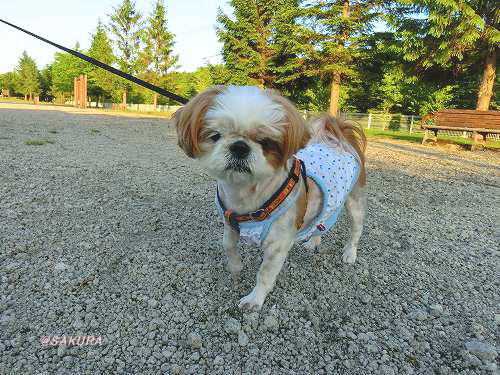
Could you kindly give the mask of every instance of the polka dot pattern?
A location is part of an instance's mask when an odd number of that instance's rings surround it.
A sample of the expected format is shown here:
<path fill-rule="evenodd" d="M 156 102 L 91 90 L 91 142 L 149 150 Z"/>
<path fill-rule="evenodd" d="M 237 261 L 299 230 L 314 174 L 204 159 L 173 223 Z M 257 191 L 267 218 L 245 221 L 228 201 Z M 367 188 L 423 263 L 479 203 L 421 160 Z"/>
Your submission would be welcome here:
<path fill-rule="evenodd" d="M 338 217 L 338 213 L 342 208 L 348 195 L 352 188 L 358 176 L 359 170 L 359 163 L 355 156 L 342 150 L 322 144 L 311 144 L 298 152 L 297 157 L 305 163 L 307 175 L 315 181 L 321 190 L 326 200 L 323 204 L 323 209 L 316 222 L 308 228 L 306 228 L 299 233 L 299 241 L 307 240 L 313 235 L 315 231 L 319 231 L 318 226 L 327 230 L 336 222 L 330 219 Z"/>

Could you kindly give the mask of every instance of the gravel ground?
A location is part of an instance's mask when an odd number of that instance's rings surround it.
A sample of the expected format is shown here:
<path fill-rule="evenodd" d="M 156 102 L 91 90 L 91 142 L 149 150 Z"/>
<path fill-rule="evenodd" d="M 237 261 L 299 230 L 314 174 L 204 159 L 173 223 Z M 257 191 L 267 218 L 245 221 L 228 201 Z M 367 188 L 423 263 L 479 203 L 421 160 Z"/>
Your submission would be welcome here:
<path fill-rule="evenodd" d="M 259 249 L 243 248 L 244 269 L 241 283 L 235 290 L 223 265 L 222 228 L 215 218 L 214 182 L 178 150 L 174 134 L 165 120 L 70 114 L 65 112 L 0 109 L 0 374 L 136 374 L 207 374 L 485 374 L 498 373 L 500 339 L 499 224 L 500 153 L 433 148 L 393 141 L 373 140 L 368 149 L 369 182 L 368 189 L 369 211 L 355 266 L 342 265 L 340 254 L 349 226 L 344 215 L 316 254 L 294 246 L 275 287 L 260 313 L 241 313 L 237 308 L 238 300 L 252 289 L 260 257 Z M 81 336 L 101 337 L 103 343 L 82 345 L 47 345 L 43 337 Z M 53 142 L 37 146 L 25 142 L 41 139 Z"/>

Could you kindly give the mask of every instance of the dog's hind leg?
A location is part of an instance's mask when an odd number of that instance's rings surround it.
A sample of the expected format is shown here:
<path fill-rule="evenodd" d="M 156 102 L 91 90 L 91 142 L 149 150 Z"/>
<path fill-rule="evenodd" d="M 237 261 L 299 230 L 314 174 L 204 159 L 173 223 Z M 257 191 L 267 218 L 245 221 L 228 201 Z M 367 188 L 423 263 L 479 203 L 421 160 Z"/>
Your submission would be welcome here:
<path fill-rule="evenodd" d="M 304 247 L 308 250 L 313 251 L 318 249 L 321 243 L 321 236 L 312 236 L 305 244 L 304 242 Z"/>
<path fill-rule="evenodd" d="M 357 254 L 357 249 L 362 231 L 366 210 L 366 195 L 364 189 L 357 183 L 353 190 L 348 196 L 346 204 L 347 210 L 351 218 L 351 229 L 350 238 L 347 244 L 345 245 L 342 258 L 345 263 L 353 264 L 356 260 Z"/>

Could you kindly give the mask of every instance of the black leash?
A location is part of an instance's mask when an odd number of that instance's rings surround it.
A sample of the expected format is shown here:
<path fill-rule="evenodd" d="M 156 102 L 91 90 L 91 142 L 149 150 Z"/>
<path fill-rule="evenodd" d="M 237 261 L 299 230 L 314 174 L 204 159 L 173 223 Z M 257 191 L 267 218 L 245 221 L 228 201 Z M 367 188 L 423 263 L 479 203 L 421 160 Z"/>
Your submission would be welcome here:
<path fill-rule="evenodd" d="M 186 104 L 189 100 L 150 83 L 142 80 L 103 63 L 93 58 L 50 41 L 4 20 L 0 19 L 0 22 L 4 23 L 23 32 L 58 48 L 79 58 L 97 66 L 123 78 L 128 80 L 153 91 L 161 95 L 176 101 L 182 104 Z"/>

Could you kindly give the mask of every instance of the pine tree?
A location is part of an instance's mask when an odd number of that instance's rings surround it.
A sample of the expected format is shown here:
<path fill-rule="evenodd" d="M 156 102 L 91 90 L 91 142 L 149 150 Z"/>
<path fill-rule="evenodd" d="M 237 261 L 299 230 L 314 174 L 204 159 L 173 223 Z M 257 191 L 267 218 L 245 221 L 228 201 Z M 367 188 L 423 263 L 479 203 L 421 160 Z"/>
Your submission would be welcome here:
<path fill-rule="evenodd" d="M 39 72 L 36 65 L 35 61 L 24 51 L 18 63 L 17 69 L 19 84 L 18 86 L 25 96 L 25 100 L 29 93 L 29 100 L 32 100 L 33 94 L 38 92 L 40 86 L 39 77 Z"/>
<path fill-rule="evenodd" d="M 498 45 L 500 41 L 500 13 L 497 2 L 493 0 L 444 0 L 440 1 L 428 0 L 400 0 L 391 20 L 402 40 L 402 51 L 406 59 L 413 62 L 422 69 L 427 69 L 436 65 L 452 70 L 460 70 L 460 65 L 465 66 L 472 64 L 477 64 L 477 60 L 482 60 L 483 69 L 482 76 L 478 89 L 476 109 L 481 110 L 488 110 L 493 92 L 493 88 L 496 77 L 496 67 L 498 55 Z"/>
<path fill-rule="evenodd" d="M 294 24 L 295 11 L 298 6 L 299 0 L 256 0 L 251 2 L 244 0 L 230 0 L 229 2 L 233 9 L 234 16 L 225 15 L 219 8 L 217 20 L 217 34 L 219 39 L 223 44 L 222 54 L 226 65 L 231 73 L 231 84 L 256 84 L 262 87 L 270 87 L 279 88 L 283 72 L 282 66 L 287 60 L 285 45 L 287 41 L 282 31 L 287 23 Z M 287 36 L 293 39 L 293 34 Z"/>
<path fill-rule="evenodd" d="M 112 74 L 102 69 L 92 65 L 89 69 L 88 74 L 89 94 L 96 97 L 96 106 L 98 106 L 99 101 L 99 97 L 110 96 L 117 83 L 117 78 Z M 91 45 L 88 51 L 88 55 L 106 64 L 111 65 L 116 61 L 111 44 L 111 42 L 101 21 L 99 20 L 96 30 L 92 36 Z"/>
<path fill-rule="evenodd" d="M 356 76 L 353 62 L 359 54 L 372 30 L 374 21 L 380 16 L 379 9 L 382 1 L 374 0 L 336 0 L 332 1 L 314 0 L 310 5 L 304 8 L 303 12 L 304 16 L 310 19 L 302 33 L 307 37 L 308 47 L 304 61 L 304 74 L 308 76 L 318 76 L 331 78 L 330 101 L 330 112 L 334 115 L 338 113 L 342 81 Z"/>
<path fill-rule="evenodd" d="M 45 68 L 40 71 L 40 99 L 44 101 L 51 101 L 54 97 L 52 94 L 52 69 L 51 65 L 47 65 Z"/>
<path fill-rule="evenodd" d="M 134 74 L 137 72 L 139 51 L 140 50 L 142 23 L 141 21 L 142 15 L 136 8 L 135 2 L 131 0 L 123 0 L 120 6 L 113 8 L 114 13 L 110 15 L 109 29 L 113 35 L 117 51 L 117 60 L 119 68 L 129 74 Z M 130 88 L 130 84 L 124 80 L 121 80 L 124 90 L 124 103 L 125 105 L 127 92 Z"/>
<path fill-rule="evenodd" d="M 153 10 L 148 19 L 148 25 L 143 34 L 143 40 L 145 47 L 139 57 L 139 62 L 143 76 L 155 85 L 159 85 L 163 78 L 171 68 L 175 66 L 178 60 L 178 56 L 173 55 L 174 35 L 168 31 L 167 25 L 166 10 L 163 0 L 157 0 Z M 154 93 L 154 104 L 156 107 L 158 94 Z"/>

